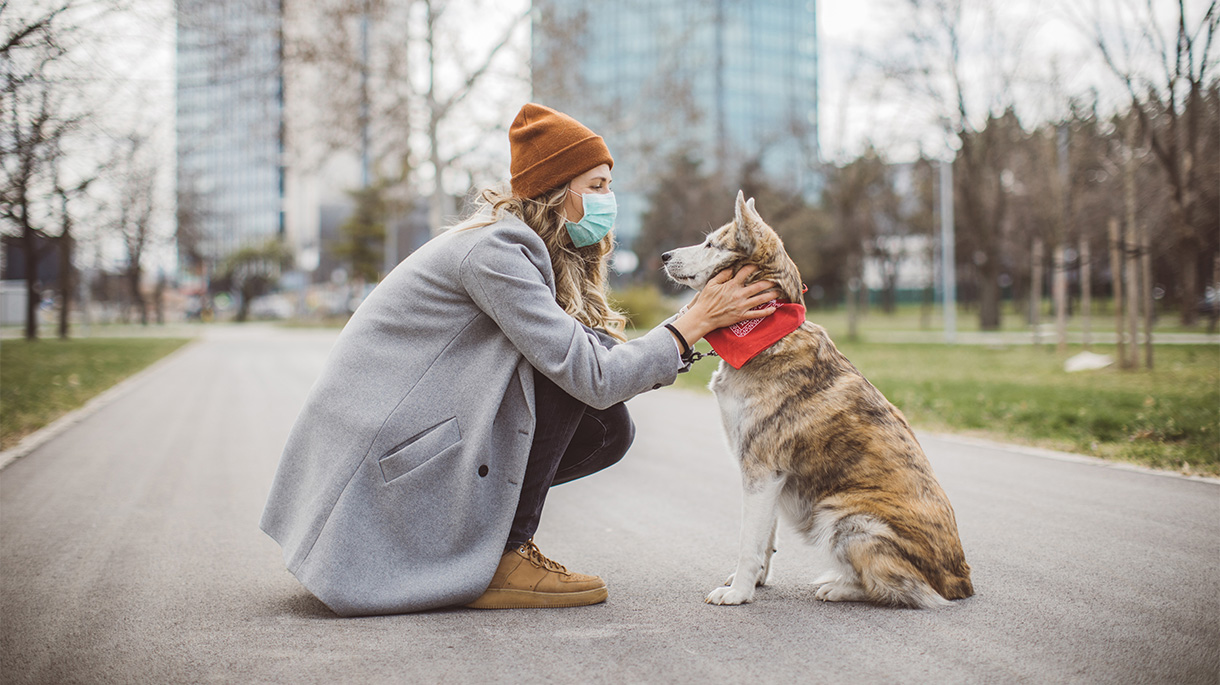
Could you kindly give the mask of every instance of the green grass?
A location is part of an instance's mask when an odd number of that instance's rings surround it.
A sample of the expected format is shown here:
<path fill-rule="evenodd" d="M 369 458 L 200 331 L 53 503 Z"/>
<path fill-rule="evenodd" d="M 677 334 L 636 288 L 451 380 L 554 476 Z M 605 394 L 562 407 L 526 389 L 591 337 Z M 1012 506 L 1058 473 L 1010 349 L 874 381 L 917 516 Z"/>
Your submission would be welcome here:
<path fill-rule="evenodd" d="M 183 345 L 189 339 L 117 338 L 91 338 L 85 339 L 27 341 L 23 340 L 7 340 L 0 344 L 0 449 L 9 449 L 24 437 L 83 404 L 96 395 Z"/>
<path fill-rule="evenodd" d="M 1071 345 L 1067 355 L 1057 355 L 1052 347 L 1017 346 L 1000 349 L 977 346 L 911 345 L 866 343 L 837 343 L 841 350 L 919 429 L 959 433 L 1080 453 L 1193 474 L 1220 475 L 1220 346 L 1157 346 L 1155 370 L 1122 371 L 1112 366 L 1102 370 L 1065 374 L 1062 361 L 1082 348 Z M 714 359 L 698 362 L 692 372 L 679 376 L 679 386 L 704 389 L 717 364 Z M 1113 347 L 1094 346 L 1093 351 L 1114 356 Z"/>
<path fill-rule="evenodd" d="M 936 332 L 943 331 L 944 325 L 941 306 L 937 305 L 926 311 L 920 304 L 903 304 L 896 307 L 893 313 L 886 313 L 878 306 L 871 307 L 861 314 L 858 325 L 861 337 L 869 340 L 869 333 L 905 332 L 920 331 Z M 845 307 L 839 306 L 832 309 L 810 309 L 809 318 L 824 326 L 834 337 L 846 337 L 848 330 L 848 319 Z M 1093 335 L 1113 335 L 1115 331 L 1115 314 L 1110 300 L 1094 300 L 1088 325 Z M 1202 316 L 1194 328 L 1180 326 L 1178 312 L 1160 308 L 1154 326 L 1154 336 L 1158 333 L 1207 333 L 1207 318 Z M 1006 302 L 1002 311 L 1000 332 L 1031 332 L 1027 316 L 1027 304 Z M 976 332 L 980 330 L 978 312 L 959 305 L 955 319 L 955 330 L 961 332 Z M 1044 339 L 1053 343 L 1056 322 L 1050 301 L 1044 302 L 1039 321 Z M 1082 333 L 1086 325 L 1077 305 L 1066 321 L 1066 330 L 1073 333 Z"/>

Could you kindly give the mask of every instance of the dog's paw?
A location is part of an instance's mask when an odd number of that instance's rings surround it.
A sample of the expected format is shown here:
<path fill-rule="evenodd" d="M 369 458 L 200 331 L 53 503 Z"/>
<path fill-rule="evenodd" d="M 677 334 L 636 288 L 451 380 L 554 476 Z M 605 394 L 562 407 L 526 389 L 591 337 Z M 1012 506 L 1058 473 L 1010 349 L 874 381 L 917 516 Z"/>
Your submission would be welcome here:
<path fill-rule="evenodd" d="M 728 586 L 723 586 L 715 589 L 706 597 L 705 602 L 710 604 L 721 605 L 738 605 L 750 602 L 753 596 L 752 592 L 747 593 Z"/>
<path fill-rule="evenodd" d="M 866 599 L 863 589 L 854 584 L 846 583 L 837 580 L 835 581 L 826 583 L 817 588 L 815 598 L 822 601 L 834 602 L 847 601 L 862 601 Z"/>

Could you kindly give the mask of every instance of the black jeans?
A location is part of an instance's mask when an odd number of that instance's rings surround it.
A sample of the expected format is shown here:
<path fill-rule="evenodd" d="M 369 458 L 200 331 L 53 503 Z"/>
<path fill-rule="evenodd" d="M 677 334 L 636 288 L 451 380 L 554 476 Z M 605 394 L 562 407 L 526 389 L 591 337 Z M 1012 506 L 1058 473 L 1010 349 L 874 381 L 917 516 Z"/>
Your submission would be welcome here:
<path fill-rule="evenodd" d="M 620 460 L 633 442 L 635 429 L 625 405 L 621 403 L 604 410 L 597 410 L 574 398 L 536 370 L 534 374 L 536 425 L 518 505 L 507 543 L 506 548 L 514 548 L 531 539 L 538 527 L 547 492 L 551 486 L 569 482 L 607 468 Z"/>

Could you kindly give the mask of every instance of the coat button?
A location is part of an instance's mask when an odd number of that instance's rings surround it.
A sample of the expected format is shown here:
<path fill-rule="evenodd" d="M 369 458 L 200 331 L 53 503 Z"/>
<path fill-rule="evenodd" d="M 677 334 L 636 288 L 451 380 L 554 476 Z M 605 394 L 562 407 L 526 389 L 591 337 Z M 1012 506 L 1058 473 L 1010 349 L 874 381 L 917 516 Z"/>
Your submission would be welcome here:
<path fill-rule="evenodd" d="M 484 477 L 488 474 L 489 470 L 487 465 L 481 465 L 478 470 L 478 474 L 480 477 Z"/>

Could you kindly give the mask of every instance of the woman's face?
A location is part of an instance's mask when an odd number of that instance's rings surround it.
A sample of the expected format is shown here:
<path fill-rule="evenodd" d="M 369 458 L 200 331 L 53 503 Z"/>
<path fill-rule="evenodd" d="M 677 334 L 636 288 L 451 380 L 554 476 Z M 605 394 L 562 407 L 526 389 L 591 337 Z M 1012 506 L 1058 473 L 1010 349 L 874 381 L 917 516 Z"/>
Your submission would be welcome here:
<path fill-rule="evenodd" d="M 582 198 L 578 196 L 588 193 L 605 194 L 611 192 L 611 170 L 608 164 L 603 164 L 578 176 L 569 183 L 569 188 L 572 192 L 567 193 L 562 209 L 564 217 L 569 221 L 574 222 L 580 221 L 584 215 Z"/>

